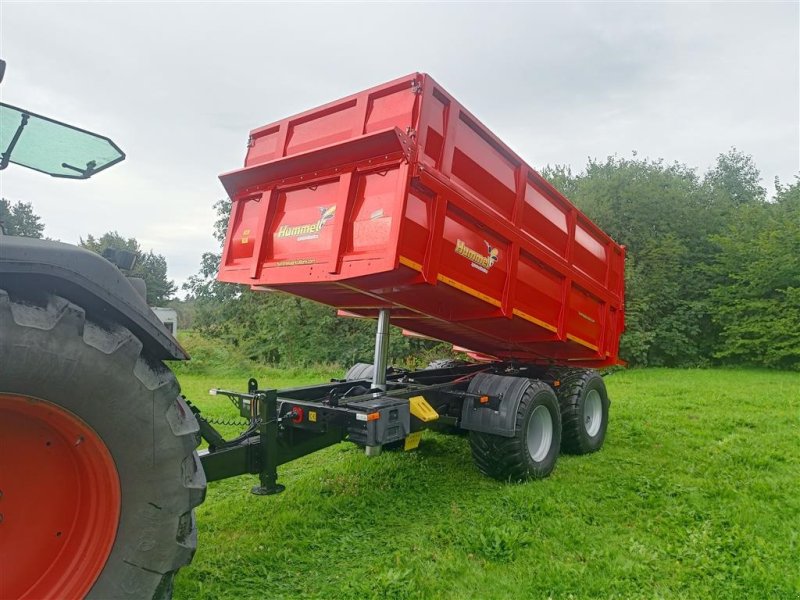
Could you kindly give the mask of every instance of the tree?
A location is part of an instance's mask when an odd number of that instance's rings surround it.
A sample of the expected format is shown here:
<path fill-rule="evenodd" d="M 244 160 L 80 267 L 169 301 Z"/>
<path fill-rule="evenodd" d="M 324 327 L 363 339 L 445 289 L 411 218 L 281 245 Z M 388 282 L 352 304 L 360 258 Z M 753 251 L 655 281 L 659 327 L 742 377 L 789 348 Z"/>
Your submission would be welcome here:
<path fill-rule="evenodd" d="M 177 289 L 173 281 L 167 278 L 167 265 L 165 257 L 152 251 L 144 252 L 135 238 L 124 238 L 117 232 L 108 232 L 97 238 L 89 234 L 86 239 L 80 239 L 80 246 L 101 254 L 109 247 L 133 252 L 136 256 L 136 261 L 130 275 L 144 279 L 147 289 L 147 301 L 150 306 L 159 306 L 168 301 L 174 294 Z"/>
<path fill-rule="evenodd" d="M 726 153 L 718 155 L 716 166 L 705 174 L 704 185 L 710 189 L 714 199 L 718 202 L 728 203 L 733 206 L 739 206 L 755 202 L 763 202 L 766 198 L 766 189 L 760 185 L 761 175 L 753 160 L 752 156 L 742 153 L 733 147 Z"/>
<path fill-rule="evenodd" d="M 719 228 L 719 219 L 710 212 L 707 194 L 693 169 L 681 164 L 641 159 L 635 155 L 631 158 L 609 157 L 604 161 L 590 160 L 584 172 L 574 176 L 566 169 L 545 169 L 545 175 L 554 176 L 553 182 L 560 190 L 568 192 L 571 200 L 616 241 L 627 246 L 626 289 L 626 332 L 621 341 L 621 355 L 633 364 L 668 366 L 696 365 L 702 363 L 715 337 L 704 303 L 711 282 L 701 267 L 712 252 L 707 236 Z"/>
<path fill-rule="evenodd" d="M 776 202 L 742 205 L 723 233 L 712 239 L 720 250 L 711 270 L 718 276 L 718 284 L 710 291 L 714 309 L 714 321 L 721 327 L 721 343 L 716 352 L 716 357 L 730 363 L 741 363 L 781 368 L 800 369 L 800 179 L 789 187 L 777 186 Z"/>
<path fill-rule="evenodd" d="M 196 299 L 201 305 L 206 303 L 205 312 L 207 318 L 211 304 L 239 297 L 248 287 L 221 283 L 216 280 L 221 258 L 221 253 L 206 252 L 201 255 L 201 266 L 199 272 L 191 277 L 183 284 L 182 289 L 186 290 L 192 298 Z M 213 236 L 221 246 L 224 242 L 231 206 L 231 202 L 227 199 L 220 199 L 213 206 L 217 216 L 214 225 Z M 200 321 L 204 321 L 202 315 Z"/>
<path fill-rule="evenodd" d="M 32 204 L 19 201 L 13 204 L 8 200 L 4 198 L 0 198 L 0 220 L 7 235 L 12 235 L 38 238 L 42 238 L 44 227 L 40 217 L 33 212 Z"/>
<path fill-rule="evenodd" d="M 539 173 L 552 185 L 568 198 L 572 198 L 577 195 L 578 182 L 578 178 L 574 175 L 570 166 L 557 164 L 552 165 L 547 164 Z"/>

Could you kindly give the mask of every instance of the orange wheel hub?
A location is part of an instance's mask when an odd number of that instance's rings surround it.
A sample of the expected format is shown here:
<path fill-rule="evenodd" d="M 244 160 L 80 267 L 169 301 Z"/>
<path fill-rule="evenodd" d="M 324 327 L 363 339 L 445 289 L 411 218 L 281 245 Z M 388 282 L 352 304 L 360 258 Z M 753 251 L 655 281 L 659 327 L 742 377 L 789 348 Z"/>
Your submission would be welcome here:
<path fill-rule="evenodd" d="M 0 393 L 0 599 L 80 598 L 86 595 L 101 573 L 111 551 L 118 525 L 120 510 L 120 485 L 116 467 L 106 446 L 94 430 L 72 413 L 50 402 L 19 395 Z"/>

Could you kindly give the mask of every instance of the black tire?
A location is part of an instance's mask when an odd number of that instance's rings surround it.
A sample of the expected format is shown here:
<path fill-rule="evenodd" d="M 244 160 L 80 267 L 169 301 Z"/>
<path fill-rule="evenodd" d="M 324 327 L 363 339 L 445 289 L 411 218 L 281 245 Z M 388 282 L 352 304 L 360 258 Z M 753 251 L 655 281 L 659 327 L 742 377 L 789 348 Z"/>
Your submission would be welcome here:
<path fill-rule="evenodd" d="M 561 452 L 568 454 L 581 455 L 597 451 L 603 446 L 608 426 L 610 402 L 602 376 L 596 371 L 590 369 L 568 368 L 557 368 L 549 371 L 548 376 L 553 383 L 559 401 L 562 423 Z M 596 393 L 600 401 L 600 423 L 592 425 L 592 410 L 587 409 L 587 398 Z"/>
<path fill-rule="evenodd" d="M 0 392 L 35 397 L 60 406 L 81 418 L 102 438 L 114 461 L 120 481 L 121 508 L 116 536 L 106 563 L 89 592 L 87 598 L 170 598 L 174 573 L 191 561 L 198 541 L 193 509 L 204 500 L 206 485 L 205 476 L 195 449 L 199 442 L 198 424 L 182 397 L 174 375 L 162 362 L 148 358 L 139 340 L 129 330 L 114 324 L 100 324 L 87 318 L 84 309 L 58 296 L 47 296 L 35 302 L 0 292 Z M 58 498 L 58 489 L 53 489 L 53 498 Z"/>
<path fill-rule="evenodd" d="M 513 437 L 507 437 L 486 433 L 470 432 L 470 443 L 473 459 L 480 472 L 497 480 L 516 482 L 547 477 L 555 466 L 558 455 L 561 436 L 561 428 L 560 413 L 556 396 L 551 387 L 543 382 L 531 379 L 530 386 L 526 388 L 520 401 L 515 420 L 515 432 Z M 552 421 L 552 438 L 546 456 L 536 461 L 530 451 L 527 441 L 528 425 L 535 409 L 540 406 L 545 407 Z"/>
<path fill-rule="evenodd" d="M 374 365 L 366 363 L 356 363 L 348 370 L 345 376 L 345 381 L 373 380 Z"/>

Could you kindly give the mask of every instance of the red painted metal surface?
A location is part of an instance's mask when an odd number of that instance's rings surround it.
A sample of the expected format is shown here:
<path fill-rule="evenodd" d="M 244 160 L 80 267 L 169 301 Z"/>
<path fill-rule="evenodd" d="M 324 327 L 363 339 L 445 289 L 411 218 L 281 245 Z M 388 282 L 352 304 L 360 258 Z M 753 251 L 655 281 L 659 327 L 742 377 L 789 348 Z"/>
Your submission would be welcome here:
<path fill-rule="evenodd" d="M 408 332 L 443 340 L 483 356 L 593 366 L 619 365 L 618 342 L 624 327 L 624 247 L 620 247 L 474 117 L 428 75 L 417 73 L 252 131 L 244 168 L 220 176 L 233 204 L 219 275 L 220 281 L 252 285 L 256 289 L 276 289 L 331 305 L 352 316 L 375 317 L 379 308 L 392 308 L 392 322 Z"/>
<path fill-rule="evenodd" d="M 91 588 L 105 565 L 115 539 L 120 515 L 120 486 L 115 464 L 105 444 L 90 427 L 76 416 L 55 404 L 38 399 L 10 394 L 0 394 L 0 486 L 0 598 L 36 599 L 51 598 L 83 598 Z"/>

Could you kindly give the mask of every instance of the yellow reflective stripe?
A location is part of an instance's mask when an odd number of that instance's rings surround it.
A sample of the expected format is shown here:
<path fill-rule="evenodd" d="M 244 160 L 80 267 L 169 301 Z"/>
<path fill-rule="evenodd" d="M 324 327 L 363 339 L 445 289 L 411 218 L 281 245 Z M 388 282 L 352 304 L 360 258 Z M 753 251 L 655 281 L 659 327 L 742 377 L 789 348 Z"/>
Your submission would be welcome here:
<path fill-rule="evenodd" d="M 568 339 L 595 351 L 598 351 L 598 346 L 594 345 L 587 341 L 570 334 L 566 334 Z"/>
<path fill-rule="evenodd" d="M 502 306 L 500 301 L 472 288 L 443 275 L 436 276 L 438 280 L 457 289 L 482 300 L 497 307 Z"/>
<path fill-rule="evenodd" d="M 422 265 L 404 256 L 400 256 L 399 259 L 400 263 L 408 267 L 420 272 L 422 271 Z"/>
<path fill-rule="evenodd" d="M 549 324 L 518 309 L 514 309 L 513 314 L 531 322 L 539 326 L 552 332 L 557 332 L 557 328 Z"/>
<path fill-rule="evenodd" d="M 457 289 L 487 302 L 495 306 L 499 307 L 503 304 L 496 299 L 446 276 L 439 274 L 436 279 Z M 557 327 L 541 320 L 518 309 L 513 309 L 513 314 L 522 318 L 552 332 L 557 332 Z M 414 270 L 422 272 L 422 265 L 402 255 L 399 258 L 400 263 Z M 598 348 L 583 340 L 570 336 L 566 336 L 570 339 L 595 350 Z"/>

